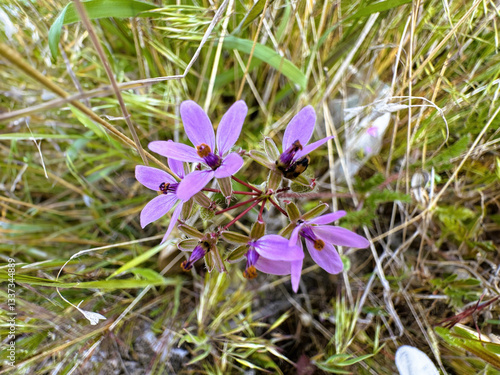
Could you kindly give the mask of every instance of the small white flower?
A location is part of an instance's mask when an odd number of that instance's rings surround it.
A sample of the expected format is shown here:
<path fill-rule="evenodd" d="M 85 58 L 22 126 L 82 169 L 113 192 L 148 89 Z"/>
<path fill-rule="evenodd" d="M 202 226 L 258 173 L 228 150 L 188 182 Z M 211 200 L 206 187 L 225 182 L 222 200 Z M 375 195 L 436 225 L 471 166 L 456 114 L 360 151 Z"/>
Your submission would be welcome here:
<path fill-rule="evenodd" d="M 104 320 L 108 319 L 104 316 L 98 313 L 93 312 L 84 310 L 80 308 L 79 307 L 83 301 L 82 301 L 77 305 L 79 306 L 75 306 L 78 310 L 79 311 L 84 315 L 86 319 L 88 319 L 91 325 L 97 325 L 99 322 L 99 320 Z"/>

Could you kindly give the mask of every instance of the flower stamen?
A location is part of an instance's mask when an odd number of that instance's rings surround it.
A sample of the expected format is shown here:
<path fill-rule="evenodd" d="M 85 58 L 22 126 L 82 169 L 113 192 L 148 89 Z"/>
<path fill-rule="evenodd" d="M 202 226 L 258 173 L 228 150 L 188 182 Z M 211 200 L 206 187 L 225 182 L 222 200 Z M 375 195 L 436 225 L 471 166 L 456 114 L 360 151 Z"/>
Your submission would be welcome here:
<path fill-rule="evenodd" d="M 206 144 L 203 143 L 195 147 L 197 151 L 198 156 L 202 157 L 207 165 L 213 170 L 216 170 L 222 163 L 222 159 L 218 156 L 214 154 L 211 150 L 210 146 Z"/>
<path fill-rule="evenodd" d="M 320 239 L 316 239 L 314 242 L 314 248 L 317 250 L 321 251 L 325 246 L 325 245 L 324 241 Z"/>
<path fill-rule="evenodd" d="M 257 277 L 257 271 L 255 267 L 256 266 L 250 266 L 243 272 L 243 276 L 247 279 L 253 279 Z"/>
<path fill-rule="evenodd" d="M 162 194 L 175 193 L 177 189 L 178 183 L 170 183 L 162 182 L 159 187 L 159 190 Z"/>

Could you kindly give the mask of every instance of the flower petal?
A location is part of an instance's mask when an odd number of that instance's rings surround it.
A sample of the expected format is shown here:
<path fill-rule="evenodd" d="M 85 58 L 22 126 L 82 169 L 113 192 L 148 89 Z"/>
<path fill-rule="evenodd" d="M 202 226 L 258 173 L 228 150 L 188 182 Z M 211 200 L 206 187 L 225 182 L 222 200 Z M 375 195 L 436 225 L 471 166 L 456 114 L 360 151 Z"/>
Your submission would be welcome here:
<path fill-rule="evenodd" d="M 303 260 L 297 260 L 299 261 L 295 261 L 291 262 L 291 278 L 292 288 L 295 293 L 297 293 L 299 286 L 300 281 L 303 262 Z"/>
<path fill-rule="evenodd" d="M 285 275 L 290 274 L 291 270 L 291 262 L 271 260 L 267 259 L 263 257 L 259 257 L 255 265 L 256 269 L 264 273 L 278 275 Z"/>
<path fill-rule="evenodd" d="M 316 236 L 324 241 L 333 245 L 360 248 L 365 248 L 370 245 L 369 241 L 365 238 L 347 229 L 341 227 L 333 226 L 325 226 L 321 225 L 319 226 L 311 227 L 313 231 Z"/>
<path fill-rule="evenodd" d="M 313 107 L 309 105 L 304 108 L 295 115 L 290 122 L 287 127 L 284 134 L 283 139 L 283 153 L 298 139 L 302 146 L 304 146 L 308 143 L 313 133 L 316 119 L 316 115 Z"/>
<path fill-rule="evenodd" d="M 300 224 L 296 226 L 292 232 L 292 233 L 289 240 L 289 246 L 297 245 L 297 241 L 299 240 L 299 233 L 302 226 L 302 224 Z"/>
<path fill-rule="evenodd" d="M 308 223 L 315 224 L 329 224 L 345 216 L 346 212 L 341 210 L 333 213 L 326 214 L 310 220 L 309 219 Z"/>
<path fill-rule="evenodd" d="M 177 197 L 173 194 L 169 194 L 165 195 L 163 194 L 158 196 L 153 199 L 145 206 L 141 212 L 140 217 L 140 223 L 142 228 L 143 228 L 150 223 L 160 218 L 166 214 L 173 206 L 177 200 Z"/>
<path fill-rule="evenodd" d="M 183 144 L 171 141 L 154 141 L 148 144 L 148 148 L 152 151 L 157 153 L 165 157 L 177 160 L 189 162 L 203 162 L 203 160 L 196 152 L 195 148 Z"/>
<path fill-rule="evenodd" d="M 244 162 L 240 155 L 236 153 L 231 153 L 224 158 L 220 167 L 215 170 L 215 177 L 220 178 L 229 177 L 236 173 L 243 165 Z"/>
<path fill-rule="evenodd" d="M 143 185 L 148 188 L 155 191 L 159 191 L 160 183 L 176 183 L 177 181 L 170 175 L 166 172 L 162 170 L 156 168 L 139 165 L 135 167 L 135 176 L 138 181 Z"/>
<path fill-rule="evenodd" d="M 168 162 L 169 168 L 180 178 L 182 179 L 185 175 L 185 173 L 183 163 L 182 161 L 177 160 L 170 158 L 169 157 Z"/>
<path fill-rule="evenodd" d="M 294 160 L 300 159 L 302 157 L 308 154 L 325 143 L 329 140 L 335 137 L 331 136 L 330 137 L 326 137 L 309 145 L 306 146 L 301 150 L 296 153 Z"/>
<path fill-rule="evenodd" d="M 202 144 L 207 144 L 210 148 L 212 152 L 214 152 L 215 144 L 215 135 L 212 124 L 206 113 L 204 111 L 196 102 L 188 100 L 181 103 L 180 112 L 186 134 L 195 147 Z"/>
<path fill-rule="evenodd" d="M 172 231 L 174 227 L 177 222 L 179 216 L 182 210 L 183 202 L 180 202 L 172 214 L 171 220 L 168 228 L 166 233 L 163 238 L 161 242 L 162 243 L 166 241 Z"/>
<path fill-rule="evenodd" d="M 240 100 L 231 106 L 221 119 L 217 131 L 216 139 L 218 155 L 222 156 L 234 145 L 240 135 L 243 123 L 248 111 L 247 106 L 244 101 Z"/>
<path fill-rule="evenodd" d="M 271 260 L 275 260 L 294 261 L 303 259 L 304 257 L 303 251 L 297 246 L 295 245 L 290 246 L 288 240 L 281 236 L 273 234 L 269 235 L 266 235 L 262 237 L 255 242 L 255 250 L 263 257 L 267 258 Z"/>
<path fill-rule="evenodd" d="M 211 170 L 204 170 L 202 171 L 195 171 L 185 176 L 178 186 L 176 191 L 177 197 L 183 201 L 187 201 L 194 195 L 203 189 L 214 176 L 214 172 Z"/>
<path fill-rule="evenodd" d="M 312 241 L 306 239 L 306 244 L 309 252 L 313 260 L 322 268 L 326 271 L 331 274 L 337 274 L 343 271 L 343 264 L 339 255 L 333 246 L 329 244 L 325 244 L 325 247 L 321 250 L 316 250 Z"/>

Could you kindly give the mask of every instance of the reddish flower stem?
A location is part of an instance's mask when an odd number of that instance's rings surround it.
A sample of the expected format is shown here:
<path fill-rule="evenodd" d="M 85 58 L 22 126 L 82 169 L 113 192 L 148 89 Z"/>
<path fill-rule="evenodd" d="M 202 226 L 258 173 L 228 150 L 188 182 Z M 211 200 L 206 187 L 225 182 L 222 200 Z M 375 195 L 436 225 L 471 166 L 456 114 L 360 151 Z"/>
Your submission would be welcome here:
<path fill-rule="evenodd" d="M 269 201 L 283 214 L 287 217 L 288 217 L 287 213 L 270 197 L 269 196 Z"/>
<path fill-rule="evenodd" d="M 226 230 L 237 221 L 247 213 L 253 208 L 261 202 L 261 200 L 256 200 L 258 201 L 253 202 L 251 206 L 250 206 L 228 223 L 223 229 L 224 230 Z"/>
<path fill-rule="evenodd" d="M 263 221 L 263 216 L 262 218 L 263 212 L 265 207 L 266 199 L 265 199 L 261 201 L 261 207 L 259 213 L 259 217 L 258 215 L 259 220 Z"/>
<path fill-rule="evenodd" d="M 241 206 L 244 205 L 245 205 L 256 200 L 260 198 L 261 197 L 255 197 L 248 200 L 241 202 L 238 203 L 234 205 L 216 212 L 215 215 L 217 215 L 228 211 Z"/>
<path fill-rule="evenodd" d="M 238 191 L 233 191 L 233 194 L 242 195 L 260 195 L 261 193 L 254 192 Z"/>
<path fill-rule="evenodd" d="M 241 180 L 234 176 L 231 176 L 232 179 L 241 184 L 260 194 L 264 193 L 260 190 Z"/>

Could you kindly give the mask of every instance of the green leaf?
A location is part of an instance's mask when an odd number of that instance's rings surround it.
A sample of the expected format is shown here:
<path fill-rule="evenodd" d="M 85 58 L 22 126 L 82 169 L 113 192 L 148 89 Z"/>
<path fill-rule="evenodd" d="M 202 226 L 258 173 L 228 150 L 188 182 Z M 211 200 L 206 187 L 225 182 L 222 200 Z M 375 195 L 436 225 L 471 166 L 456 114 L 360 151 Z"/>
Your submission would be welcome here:
<path fill-rule="evenodd" d="M 272 49 L 257 42 L 252 56 L 268 64 L 279 71 L 294 83 L 299 86 L 302 90 L 305 89 L 307 84 L 305 75 L 289 60 L 283 57 L 278 53 Z M 254 42 L 251 40 L 238 38 L 233 36 L 226 36 L 224 39 L 223 48 L 230 50 L 235 49 L 246 54 L 250 54 L 252 50 Z"/>
<path fill-rule="evenodd" d="M 381 12 L 389 10 L 411 2 L 413 0 L 389 0 L 387 1 L 382 1 L 362 7 L 362 8 L 352 15 L 346 18 L 344 21 L 368 16 L 372 14 Z"/>
<path fill-rule="evenodd" d="M 67 9 L 70 5 L 73 6 L 73 3 L 68 3 L 63 9 L 54 22 L 50 28 L 48 35 L 49 47 L 52 56 L 52 60 L 55 61 L 57 57 L 58 53 L 58 46 L 60 39 L 61 30 L 63 25 Z"/>
<path fill-rule="evenodd" d="M 157 6 L 140 1 L 132 0 L 91 0 L 82 2 L 90 19 L 95 19 L 111 17 L 121 18 L 140 17 L 148 17 L 152 14 L 140 14 L 157 8 Z M 77 11 L 71 1 L 63 9 L 52 25 L 49 31 L 49 47 L 54 61 L 57 57 L 58 51 L 58 44 L 60 39 L 61 29 L 63 25 L 76 22 L 80 19 Z"/>
<path fill-rule="evenodd" d="M 79 121 L 86 127 L 91 130 L 97 135 L 101 138 L 108 138 L 107 134 L 101 124 L 96 123 L 93 121 L 82 112 L 75 107 L 74 107 L 70 105 L 70 108 L 72 112 Z"/>
<path fill-rule="evenodd" d="M 140 255 L 134 258 L 122 266 L 117 270 L 110 275 L 107 279 L 108 280 L 135 267 L 140 264 L 154 256 L 168 245 L 169 245 L 171 241 L 170 242 L 164 243 L 156 246 L 147 251 Z"/>
<path fill-rule="evenodd" d="M 117 280 L 108 280 L 85 282 L 80 282 L 68 283 L 21 274 L 16 274 L 16 283 L 25 283 L 31 285 L 35 285 L 51 287 L 66 288 L 88 289 L 92 288 L 112 290 L 115 289 L 128 289 L 143 288 L 149 286 L 157 286 L 176 285 L 182 282 L 177 278 L 169 278 L 169 279 L 162 277 L 155 280 L 121 279 Z M 8 276 L 6 272 L 0 272 L 0 281 L 8 280 Z"/>
<path fill-rule="evenodd" d="M 238 26 L 236 30 L 235 29 L 235 34 L 239 33 L 247 27 L 254 20 L 261 14 L 265 6 L 267 0 L 258 0 L 252 7 Z M 268 6 L 270 6 L 274 0 L 270 0 Z"/>
<path fill-rule="evenodd" d="M 319 40 L 317 46 L 321 46 L 327 39 L 329 34 L 335 30 L 341 25 L 348 21 L 357 19 L 371 15 L 371 14 L 386 11 L 391 9 L 411 2 L 413 0 L 390 0 L 386 1 L 381 1 L 364 7 L 359 10 L 355 13 L 347 17 L 340 22 L 335 24 L 325 31 Z"/>

